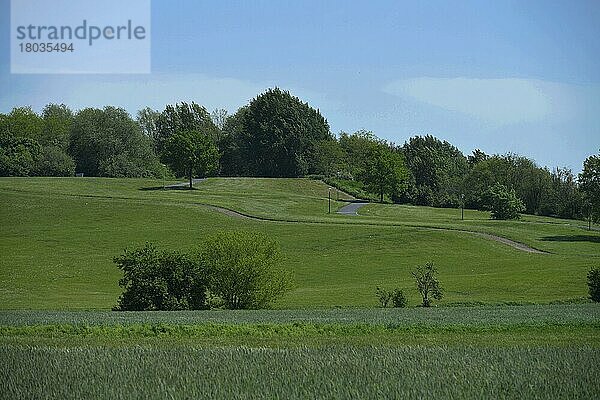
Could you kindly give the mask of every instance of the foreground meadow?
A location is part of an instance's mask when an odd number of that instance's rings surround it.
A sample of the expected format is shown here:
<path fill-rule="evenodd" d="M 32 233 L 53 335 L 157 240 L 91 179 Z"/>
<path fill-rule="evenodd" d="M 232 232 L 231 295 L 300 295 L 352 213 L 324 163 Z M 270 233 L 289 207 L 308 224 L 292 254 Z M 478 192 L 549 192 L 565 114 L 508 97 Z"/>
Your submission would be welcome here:
<path fill-rule="evenodd" d="M 421 398 L 425 397 L 464 398 L 595 398 L 600 392 L 595 366 L 600 362 L 600 309 L 594 304 L 570 305 L 462 307 L 423 309 L 380 309 L 166 312 L 82 312 L 16 311 L 0 313 L 0 380 L 5 398 L 366 398 Z"/>

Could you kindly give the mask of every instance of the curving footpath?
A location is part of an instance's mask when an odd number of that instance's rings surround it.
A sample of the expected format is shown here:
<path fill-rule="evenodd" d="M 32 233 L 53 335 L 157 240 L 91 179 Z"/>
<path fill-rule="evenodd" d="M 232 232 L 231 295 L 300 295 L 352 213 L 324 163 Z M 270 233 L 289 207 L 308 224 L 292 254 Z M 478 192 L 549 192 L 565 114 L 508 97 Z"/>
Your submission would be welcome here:
<path fill-rule="evenodd" d="M 465 233 L 477 236 L 504 244 L 520 251 L 535 254 L 549 254 L 548 252 L 542 251 L 531 247 L 525 244 L 518 242 L 499 236 L 486 233 L 457 229 L 412 225 L 401 225 L 409 227 L 444 231 Z M 281 220 L 270 218 L 258 217 L 242 213 L 229 209 L 217 206 L 206 204 L 199 204 L 203 206 L 231 217 L 243 218 L 248 219 L 264 221 L 290 223 L 305 223 L 314 224 L 333 223 L 331 222 L 297 221 Z M 370 203 L 359 202 L 348 204 L 336 212 L 339 214 L 350 216 L 358 216 L 358 209 Z M 369 225 L 377 225 L 375 224 L 366 224 Z"/>

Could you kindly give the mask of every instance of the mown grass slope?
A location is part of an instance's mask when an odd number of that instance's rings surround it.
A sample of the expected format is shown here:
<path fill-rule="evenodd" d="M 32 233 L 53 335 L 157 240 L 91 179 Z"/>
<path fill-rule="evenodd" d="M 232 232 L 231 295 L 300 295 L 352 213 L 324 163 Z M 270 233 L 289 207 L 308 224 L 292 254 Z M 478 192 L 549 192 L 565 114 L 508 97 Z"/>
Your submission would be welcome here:
<path fill-rule="evenodd" d="M 108 309 L 114 305 L 119 294 L 119 272 L 111 260 L 126 247 L 142 245 L 146 240 L 169 249 L 192 250 L 204 236 L 219 229 L 246 229 L 263 231 L 280 241 L 288 269 L 294 274 L 295 286 L 275 307 L 290 308 L 376 305 L 374 290 L 377 285 L 404 288 L 413 306 L 419 302 L 409 273 L 415 265 L 434 260 L 440 271 L 440 278 L 446 290 L 445 303 L 545 302 L 578 299 L 586 297 L 585 273 L 600 260 L 600 233 L 581 229 L 581 222 L 527 216 L 520 222 L 490 221 L 488 214 L 466 210 L 465 221 L 460 221 L 460 210 L 445 210 L 417 207 L 372 204 L 361 210 L 359 218 L 327 213 L 328 186 L 316 181 L 301 179 L 210 179 L 197 185 L 195 190 L 161 190 L 163 181 L 149 180 L 85 178 L 1 178 L 0 183 L 0 307 L 8 309 Z M 528 254 L 500 243 L 458 230 L 469 230 L 499 234 L 546 251 L 552 254 Z M 208 204 L 233 209 L 249 215 L 289 222 L 260 221 L 229 216 L 204 206 Z M 338 193 L 332 190 L 332 210 L 345 204 L 337 201 Z M 453 230 L 438 230 L 426 228 L 439 227 Z"/>

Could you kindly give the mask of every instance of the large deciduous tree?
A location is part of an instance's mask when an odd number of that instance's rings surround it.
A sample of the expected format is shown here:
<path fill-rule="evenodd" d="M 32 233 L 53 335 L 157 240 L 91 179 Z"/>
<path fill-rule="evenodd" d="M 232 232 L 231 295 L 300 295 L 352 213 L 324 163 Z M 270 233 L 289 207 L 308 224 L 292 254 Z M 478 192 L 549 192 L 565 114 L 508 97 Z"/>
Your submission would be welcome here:
<path fill-rule="evenodd" d="M 210 115 L 204 107 L 193 102 L 190 104 L 183 102 L 173 105 L 167 105 L 165 109 L 156 120 L 156 128 L 155 147 L 157 154 L 161 155 L 167 142 L 172 135 L 187 131 L 199 131 L 206 135 L 216 143 L 219 136 L 219 130 L 213 122 Z"/>
<path fill-rule="evenodd" d="M 462 181 L 468 170 L 468 163 L 466 158 L 456 147 L 445 141 L 440 140 L 430 135 L 412 137 L 402 148 L 407 166 L 412 174 L 406 199 L 413 204 L 449 207 L 456 207 L 460 205 L 460 196 Z"/>
<path fill-rule="evenodd" d="M 579 176 L 579 182 L 580 188 L 584 195 L 588 213 L 588 217 L 591 225 L 591 219 L 600 219 L 600 154 L 589 156 L 584 162 L 583 169 Z"/>
<path fill-rule="evenodd" d="M 514 189 L 509 189 L 502 184 L 496 183 L 488 189 L 485 195 L 486 203 L 493 219 L 503 220 L 514 219 L 519 219 L 520 217 L 519 213 L 525 211 L 525 207 L 522 201 L 517 196 Z"/>
<path fill-rule="evenodd" d="M 204 177 L 217 171 L 219 159 L 219 153 L 217 147 L 207 135 L 196 130 L 177 132 L 170 136 L 164 147 L 162 160 L 169 165 L 176 174 L 180 176 L 187 176 L 189 179 L 189 188 L 192 189 L 194 175 Z"/>
<path fill-rule="evenodd" d="M 224 128 L 226 136 L 223 149 L 225 160 L 228 160 L 228 168 L 237 166 L 241 169 L 235 172 L 228 169 L 228 173 L 270 177 L 295 177 L 315 172 L 315 149 L 320 141 L 332 138 L 327 121 L 319 112 L 286 91 L 277 88 L 269 90 L 253 99 L 248 106 L 241 109 L 233 117 L 231 131 L 227 131 L 227 122 Z"/>
<path fill-rule="evenodd" d="M 382 142 L 376 147 L 372 151 L 359 175 L 359 177 L 364 184 L 367 191 L 378 194 L 381 203 L 383 202 L 385 193 L 393 197 L 398 197 L 403 191 L 406 184 L 408 175 L 402 155 L 392 149 Z"/>

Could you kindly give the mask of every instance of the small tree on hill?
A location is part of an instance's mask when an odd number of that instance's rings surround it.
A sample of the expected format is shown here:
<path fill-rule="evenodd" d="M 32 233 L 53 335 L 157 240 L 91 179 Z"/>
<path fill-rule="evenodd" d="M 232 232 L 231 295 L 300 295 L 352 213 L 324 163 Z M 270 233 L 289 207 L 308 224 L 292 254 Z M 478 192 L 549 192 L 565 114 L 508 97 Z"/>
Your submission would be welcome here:
<path fill-rule="evenodd" d="M 407 306 L 407 300 L 402 290 L 397 288 L 393 290 L 387 290 L 377 286 L 376 291 L 376 295 L 379 301 L 382 308 L 386 308 L 391 303 L 396 308 L 402 308 Z"/>
<path fill-rule="evenodd" d="M 488 189 L 485 195 L 487 205 L 491 213 L 492 218 L 498 220 L 519 219 L 520 217 L 519 213 L 525 211 L 524 203 L 517 197 L 514 189 L 509 190 L 506 186 L 496 183 Z"/>
<path fill-rule="evenodd" d="M 437 278 L 437 270 L 435 266 L 432 262 L 428 262 L 423 266 L 417 266 L 415 270 L 412 272 L 412 276 L 414 277 L 418 290 L 422 297 L 422 307 L 431 307 L 431 297 L 439 301 L 443 296 L 443 291 L 439 281 Z"/>
<path fill-rule="evenodd" d="M 173 134 L 169 138 L 166 143 L 163 155 L 163 161 L 167 163 L 177 175 L 186 175 L 189 179 L 189 188 L 192 189 L 193 175 L 204 177 L 214 172 L 218 169 L 219 155 L 217 148 L 212 139 L 198 131 L 193 130 Z"/>
<path fill-rule="evenodd" d="M 380 287 L 376 287 L 376 295 L 379 302 L 382 308 L 386 308 L 388 305 L 391 299 L 393 294 L 391 291 L 384 289 Z"/>

